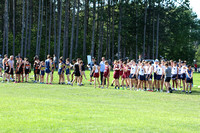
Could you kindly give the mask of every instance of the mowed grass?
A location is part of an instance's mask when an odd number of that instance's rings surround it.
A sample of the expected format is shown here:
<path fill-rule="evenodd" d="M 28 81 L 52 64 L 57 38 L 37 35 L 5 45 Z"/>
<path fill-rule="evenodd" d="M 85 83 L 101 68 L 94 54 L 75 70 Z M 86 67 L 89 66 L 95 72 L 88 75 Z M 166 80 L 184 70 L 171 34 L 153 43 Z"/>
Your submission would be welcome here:
<path fill-rule="evenodd" d="M 193 93 L 187 95 L 179 91 L 171 94 L 156 92 L 141 92 L 126 90 L 116 90 L 111 87 L 108 89 L 99 89 L 89 85 L 89 81 L 84 80 L 85 86 L 79 87 L 75 83 L 73 87 L 66 85 L 58 85 L 58 77 L 56 72 L 54 75 L 55 79 L 54 80 L 55 84 L 51 85 L 28 83 L 21 83 L 17 84 L 11 83 L 0 83 L 0 132 L 43 132 L 47 133 L 52 132 L 105 132 L 164 132 L 175 132 L 179 133 L 186 132 L 200 132 L 200 90 L 197 85 L 200 85 L 200 74 L 196 73 L 194 75 L 194 84 Z M 86 74 L 89 80 L 89 73 L 87 70 Z"/>

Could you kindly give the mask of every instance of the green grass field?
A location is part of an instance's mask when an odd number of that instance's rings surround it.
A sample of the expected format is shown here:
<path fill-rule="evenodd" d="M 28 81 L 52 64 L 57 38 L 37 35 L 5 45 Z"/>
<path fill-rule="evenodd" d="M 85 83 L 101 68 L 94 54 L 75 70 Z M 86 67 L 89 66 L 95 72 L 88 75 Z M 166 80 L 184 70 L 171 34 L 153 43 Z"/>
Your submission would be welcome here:
<path fill-rule="evenodd" d="M 191 133 L 196 132 L 200 132 L 200 90 L 198 87 L 200 84 L 200 74 L 194 74 L 194 82 L 193 93 L 187 95 L 178 91 L 175 93 L 170 94 L 157 92 L 148 92 L 124 90 L 116 90 L 110 87 L 109 89 L 99 89 L 89 85 L 89 81 L 84 80 L 85 86 L 79 87 L 75 83 L 73 87 L 66 85 L 58 85 L 58 77 L 56 72 L 55 75 L 55 84 L 51 85 L 28 83 L 21 83 L 17 84 L 11 83 L 0 83 L 0 132 L 46 132 L 44 133 L 55 132 L 126 132 L 175 132 L 180 133 L 187 132 Z M 89 79 L 89 74 L 87 71 L 87 76 Z"/>

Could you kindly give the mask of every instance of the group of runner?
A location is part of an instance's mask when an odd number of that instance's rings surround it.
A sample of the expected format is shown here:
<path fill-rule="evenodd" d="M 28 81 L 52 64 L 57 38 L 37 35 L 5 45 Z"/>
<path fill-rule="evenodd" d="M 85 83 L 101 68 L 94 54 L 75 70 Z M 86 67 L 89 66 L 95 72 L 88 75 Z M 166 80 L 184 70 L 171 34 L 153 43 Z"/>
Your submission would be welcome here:
<path fill-rule="evenodd" d="M 146 91 L 159 91 L 163 92 L 164 86 L 165 86 L 167 91 L 165 92 L 169 93 L 174 90 L 181 90 L 182 87 L 182 92 L 188 93 L 188 87 L 190 87 L 189 92 L 189 93 L 193 93 L 191 91 L 193 80 L 193 70 L 191 69 L 191 65 L 186 66 L 186 61 L 181 61 L 181 60 L 177 63 L 178 62 L 172 60 L 168 61 L 162 60 L 160 62 L 156 59 L 153 65 L 151 61 L 138 61 L 137 63 L 133 60 L 129 61 L 129 60 L 122 62 L 122 60 L 114 61 L 114 69 L 113 67 L 114 73 L 114 79 L 112 84 L 115 83 L 115 88 L 120 88 L 120 84 L 119 80 L 121 77 L 121 84 L 122 88 L 126 87 L 127 90 L 128 86 L 131 90 L 133 89 L 139 91 L 139 90 Z M 172 81 L 172 86 L 170 83 L 171 79 Z M 183 87 L 181 85 L 182 82 Z"/>
<path fill-rule="evenodd" d="M 130 88 L 130 90 L 155 91 L 159 91 L 163 92 L 165 86 L 167 94 L 175 90 L 181 90 L 182 87 L 182 92 L 191 93 L 191 90 L 193 82 L 193 71 L 191 65 L 187 65 L 186 61 L 181 61 L 177 62 L 172 60 L 168 61 L 162 60 L 160 61 L 156 59 L 155 62 L 142 60 L 137 61 L 128 59 L 124 61 L 120 60 L 115 60 L 112 65 L 113 65 L 113 76 L 114 80 L 112 81 L 111 86 L 115 86 L 115 89 L 126 89 Z M 87 80 L 85 73 L 85 64 L 80 58 L 73 60 L 71 65 L 69 58 L 65 60 L 60 56 L 58 66 L 57 68 L 57 61 L 56 56 L 52 57 L 47 54 L 47 58 L 44 62 L 39 60 L 38 56 L 35 56 L 33 65 L 34 75 L 34 83 L 41 82 L 39 83 L 44 84 L 44 77 L 46 72 L 46 84 L 52 84 L 53 80 L 54 70 L 58 69 L 59 80 L 59 84 L 65 84 L 65 77 L 67 77 L 67 84 L 72 86 L 76 82 L 78 86 L 82 86 L 83 76 Z M 21 59 L 23 58 L 19 56 L 15 56 L 16 64 L 14 62 L 14 56 L 11 55 L 9 59 L 5 54 L 3 59 L 0 56 L 0 76 L 4 75 L 3 76 L 3 82 L 12 80 L 16 83 L 23 82 L 28 82 L 29 76 L 30 71 L 31 73 L 31 64 L 27 58 Z M 102 61 L 98 64 L 94 57 L 92 60 L 87 66 L 90 71 L 90 84 L 91 86 L 94 77 L 94 88 L 98 82 L 98 88 L 104 88 L 105 84 L 107 89 L 111 83 L 109 81 L 110 77 L 110 73 L 112 69 L 111 64 L 102 57 Z M 4 69 L 4 73 L 2 75 L 2 68 Z M 172 79 L 172 85 L 169 83 Z M 71 74 L 71 69 L 74 71 Z M 98 80 L 100 76 L 100 81 Z"/>

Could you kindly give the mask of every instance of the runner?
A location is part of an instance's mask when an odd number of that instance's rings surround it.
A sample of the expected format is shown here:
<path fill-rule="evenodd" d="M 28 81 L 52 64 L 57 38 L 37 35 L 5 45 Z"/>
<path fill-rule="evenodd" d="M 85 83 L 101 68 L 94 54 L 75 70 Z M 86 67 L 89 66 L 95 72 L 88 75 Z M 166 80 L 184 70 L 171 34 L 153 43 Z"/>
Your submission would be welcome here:
<path fill-rule="evenodd" d="M 50 76 L 50 84 L 52 84 L 53 80 L 53 75 L 55 68 L 55 62 L 54 62 L 52 57 L 50 57 L 50 64 L 51 62 L 50 71 L 51 69 Z"/>
<path fill-rule="evenodd" d="M 115 60 L 114 63 L 114 69 L 113 67 L 114 73 L 113 77 L 114 79 L 115 85 L 115 89 L 118 89 L 116 88 L 120 89 L 119 82 L 120 72 L 119 61 Z"/>
<path fill-rule="evenodd" d="M 70 85 L 71 84 L 70 80 L 70 76 L 71 72 L 70 74 L 70 69 L 72 66 L 68 57 L 66 60 L 66 70 L 67 80 L 67 84 Z"/>
<path fill-rule="evenodd" d="M 96 83 L 97 81 L 100 89 L 99 75 L 100 69 L 99 65 L 98 67 L 96 61 L 94 61 L 93 72 L 94 82 L 94 86 L 96 89 Z"/>
<path fill-rule="evenodd" d="M 190 89 L 189 93 L 191 94 L 192 93 L 191 89 L 192 89 L 193 75 L 193 70 L 191 69 L 191 65 L 188 65 L 188 68 L 186 72 L 186 81 L 187 85 L 186 90 L 186 95 L 188 92 L 188 87 L 190 87 Z"/>
<path fill-rule="evenodd" d="M 21 82 L 24 82 L 24 75 L 25 69 L 24 60 L 23 62 L 22 57 L 19 57 L 19 59 L 21 63 L 19 67 L 20 77 L 22 78 Z"/>
<path fill-rule="evenodd" d="M 81 66 L 79 62 L 79 59 L 76 60 L 78 61 L 74 64 L 73 68 L 74 66 L 74 70 L 75 78 L 72 82 L 71 84 L 73 87 L 73 83 L 76 81 L 77 81 L 77 85 L 80 86 L 81 86 L 80 80 L 81 72 Z"/>
<path fill-rule="evenodd" d="M 156 90 L 157 88 L 157 76 L 156 72 L 158 67 L 158 63 L 159 63 L 158 59 L 156 59 L 153 66 L 154 75 L 153 88 L 154 91 L 154 86 Z"/>
<path fill-rule="evenodd" d="M 16 56 L 16 63 L 15 76 L 15 83 L 19 83 L 20 81 L 20 73 L 19 69 L 21 65 L 21 63 L 18 56 Z"/>
<path fill-rule="evenodd" d="M 177 90 L 177 85 L 178 71 L 177 64 L 174 60 L 172 70 L 172 86 L 173 90 Z M 176 88 L 175 89 L 175 87 L 176 87 Z"/>
<path fill-rule="evenodd" d="M 6 55 L 5 53 L 4 58 L 2 62 L 4 71 L 3 75 L 3 79 L 2 82 L 4 82 L 4 80 L 6 77 L 5 71 L 6 67 L 5 62 L 6 61 L 8 60 L 7 53 Z"/>
<path fill-rule="evenodd" d="M 163 77 L 164 75 L 164 68 L 163 70 L 162 65 L 160 62 L 159 65 L 156 71 L 157 77 L 157 91 L 163 92 L 163 88 L 162 90 L 161 85 L 162 78 L 165 78 Z M 161 91 L 160 89 L 161 87 Z"/>
<path fill-rule="evenodd" d="M 52 66 L 50 65 L 52 65 L 50 59 L 50 55 L 47 55 L 47 59 L 45 61 L 45 65 L 46 79 L 46 84 L 50 83 L 47 81 L 49 81 L 49 77 L 51 70 Z M 50 82 L 51 84 L 51 79 Z"/>
<path fill-rule="evenodd" d="M 185 60 L 182 64 L 181 72 L 182 76 L 182 80 L 183 88 L 182 92 L 185 92 L 186 80 L 185 82 L 186 78 L 186 73 L 187 69 L 186 62 Z"/>
<path fill-rule="evenodd" d="M 59 62 L 58 72 L 59 78 L 59 83 L 57 84 L 64 84 L 64 80 L 63 75 L 64 77 L 64 73 L 63 70 L 64 72 L 63 63 L 63 59 L 61 58 L 60 57 Z"/>
<path fill-rule="evenodd" d="M 128 67 L 130 66 L 127 66 L 127 62 L 125 62 L 127 61 L 123 62 L 123 73 L 122 78 L 122 82 L 121 86 L 122 84 L 122 89 L 124 89 L 124 85 L 125 87 L 124 82 L 125 80 L 126 85 L 126 90 L 128 87 L 128 80 L 127 82 L 128 78 Z"/>
<path fill-rule="evenodd" d="M 44 79 L 45 71 L 46 67 L 45 69 L 45 63 L 47 62 L 41 61 L 39 69 L 40 69 L 40 84 L 44 84 Z"/>
<path fill-rule="evenodd" d="M 5 67 L 5 76 L 7 83 L 9 83 L 9 79 L 10 75 L 9 77 L 10 67 L 11 67 L 9 63 L 9 60 L 8 59 L 4 59 Z"/>
<path fill-rule="evenodd" d="M 3 63 L 2 55 L 0 53 L 0 77 L 2 77 L 2 72 L 3 66 L 2 61 Z"/>
<path fill-rule="evenodd" d="M 109 86 L 109 80 L 111 67 L 110 66 L 108 63 L 108 61 L 105 61 L 105 66 L 104 75 L 102 87 L 103 89 L 105 84 L 104 83 L 104 82 L 107 78 L 107 90 Z"/>
<path fill-rule="evenodd" d="M 165 68 L 165 85 L 167 93 L 170 93 L 171 90 L 170 87 L 171 73 L 171 69 L 168 64 L 167 62 L 165 65 L 166 70 Z"/>
<path fill-rule="evenodd" d="M 90 85 L 92 85 L 92 80 L 93 72 L 92 74 L 93 70 L 92 71 L 93 68 L 95 59 L 96 58 L 92 57 L 92 61 L 86 66 L 89 68 L 90 72 Z"/>
<path fill-rule="evenodd" d="M 136 74 L 137 76 L 137 68 L 136 64 L 134 60 L 130 61 L 132 62 L 131 70 L 129 78 L 129 86 L 131 91 L 133 86 L 135 91 L 136 88 L 137 86 Z"/>
<path fill-rule="evenodd" d="M 149 68 L 148 63 L 146 60 L 144 63 L 145 64 L 144 67 L 145 71 L 144 76 L 145 76 L 144 85 L 144 91 L 146 91 L 148 86 L 148 73 L 147 73 Z"/>
<path fill-rule="evenodd" d="M 34 83 L 35 83 L 39 82 L 40 68 L 39 70 L 40 62 L 38 56 L 35 56 L 34 59 L 34 76 L 35 80 Z"/>
<path fill-rule="evenodd" d="M 31 66 L 27 58 L 25 58 L 25 82 L 28 82 L 29 74 L 31 71 Z"/>
<path fill-rule="evenodd" d="M 143 84 L 145 80 L 145 76 L 144 75 L 146 71 L 145 71 L 144 67 L 144 63 L 142 63 L 140 67 L 139 67 L 137 72 L 138 72 L 137 76 L 138 74 L 138 80 L 137 91 L 141 90 L 142 89 L 143 91 Z"/>
<path fill-rule="evenodd" d="M 153 69 L 152 64 L 153 63 L 149 62 L 148 63 L 147 75 L 146 79 L 147 77 L 148 87 L 147 91 L 153 91 L 152 86 L 152 75 Z"/>
<path fill-rule="evenodd" d="M 165 65 L 165 61 L 163 59 L 161 62 L 161 66 L 163 69 L 164 74 L 163 75 L 161 81 L 161 90 L 165 90 L 162 88 L 164 87 L 165 73 L 165 69 L 166 69 Z"/>
<path fill-rule="evenodd" d="M 14 57 L 15 56 L 11 55 L 9 60 L 8 61 L 8 62 L 10 66 L 9 75 L 11 75 L 11 80 L 14 81 Z M 9 78 L 10 78 L 10 77 L 9 76 Z"/>

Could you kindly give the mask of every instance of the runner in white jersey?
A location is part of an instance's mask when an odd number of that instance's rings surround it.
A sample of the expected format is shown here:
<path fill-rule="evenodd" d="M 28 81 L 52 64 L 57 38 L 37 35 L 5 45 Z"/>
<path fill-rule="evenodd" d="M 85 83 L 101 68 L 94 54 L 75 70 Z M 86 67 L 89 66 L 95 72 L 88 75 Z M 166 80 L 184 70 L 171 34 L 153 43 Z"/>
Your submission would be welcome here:
<path fill-rule="evenodd" d="M 163 69 L 165 73 L 166 66 L 165 68 L 165 61 L 163 59 L 161 62 L 161 66 Z M 161 80 L 161 90 L 163 90 L 164 84 L 164 80 L 165 74 L 164 72 L 163 78 Z"/>
<path fill-rule="evenodd" d="M 141 67 L 139 67 L 137 73 L 138 71 L 138 81 L 137 90 L 143 89 L 143 83 L 145 79 L 144 73 L 145 75 L 144 62 L 143 64 L 142 62 Z"/>
<path fill-rule="evenodd" d="M 172 68 L 172 86 L 173 90 L 176 90 L 177 90 L 177 85 L 178 71 L 177 64 L 174 60 Z M 175 85 L 176 85 L 176 89 L 175 89 Z"/>
<path fill-rule="evenodd" d="M 187 61 L 182 62 L 182 66 L 181 70 L 182 78 L 183 88 L 182 92 L 185 92 L 186 80 L 186 73 L 187 69 L 186 62 Z"/>
<path fill-rule="evenodd" d="M 154 87 L 157 88 L 157 81 L 156 83 L 157 79 L 157 75 L 156 72 L 158 65 L 159 61 L 160 60 L 156 59 L 153 66 L 154 76 L 153 87 L 152 85 L 154 91 Z"/>
<path fill-rule="evenodd" d="M 148 89 L 146 90 L 150 91 L 154 91 L 152 89 L 152 75 L 153 69 L 152 64 L 150 61 L 148 64 L 147 76 L 146 76 L 148 83 Z"/>
<path fill-rule="evenodd" d="M 178 86 L 179 87 L 178 90 L 182 90 L 180 89 L 181 87 L 182 74 L 181 71 L 182 67 L 182 63 L 179 63 L 178 68 L 178 80 L 177 78 Z"/>
<path fill-rule="evenodd" d="M 158 81 L 157 86 L 157 91 L 159 91 L 163 92 L 162 88 L 160 91 L 160 84 L 162 79 L 164 75 L 164 68 L 163 70 L 162 65 L 160 62 L 156 72 L 157 76 L 157 83 Z"/>
<path fill-rule="evenodd" d="M 10 74 L 12 79 L 10 80 L 14 81 L 14 57 L 15 56 L 11 55 L 9 60 L 8 60 L 10 67 L 9 74 Z"/>
<path fill-rule="evenodd" d="M 144 90 L 146 91 L 147 90 L 148 82 L 148 78 L 146 77 L 148 77 L 147 73 L 149 68 L 148 62 L 147 61 L 143 63 L 145 63 L 144 69 L 145 69 L 144 77 L 145 75 L 144 86 Z"/>
<path fill-rule="evenodd" d="M 130 61 L 132 62 L 130 74 L 129 79 L 129 85 L 131 90 L 132 90 L 132 86 L 134 86 L 135 89 L 137 85 L 136 75 L 137 73 L 137 68 L 136 64 L 134 60 Z"/>
<path fill-rule="evenodd" d="M 93 70 L 94 84 L 95 89 L 96 87 L 96 83 L 97 81 L 100 89 L 99 75 L 100 69 L 101 68 L 97 65 L 96 61 L 94 63 Z"/>

